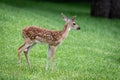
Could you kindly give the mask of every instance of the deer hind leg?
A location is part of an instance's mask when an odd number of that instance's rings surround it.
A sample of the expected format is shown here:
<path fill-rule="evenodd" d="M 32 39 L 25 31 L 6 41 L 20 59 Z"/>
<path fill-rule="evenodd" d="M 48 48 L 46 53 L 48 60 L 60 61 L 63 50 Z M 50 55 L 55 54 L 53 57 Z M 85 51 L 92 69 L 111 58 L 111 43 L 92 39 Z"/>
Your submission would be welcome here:
<path fill-rule="evenodd" d="M 28 56 L 28 52 L 29 54 L 30 47 L 28 47 L 24 50 L 24 54 L 28 65 L 30 68 L 30 62 Z"/>
<path fill-rule="evenodd" d="M 22 51 L 24 51 L 31 45 L 29 44 L 25 43 L 19 47 L 18 50 L 18 62 L 21 67 L 21 58 L 20 60 Z"/>
<path fill-rule="evenodd" d="M 28 65 L 29 68 L 30 66 L 30 61 L 28 55 L 30 50 L 35 44 L 34 42 L 34 44 L 28 47 L 24 50 L 25 57 Z"/>
<path fill-rule="evenodd" d="M 25 45 L 25 43 L 19 47 L 18 50 L 18 63 L 21 67 L 21 59 L 20 61 L 21 52 L 22 52 Z"/>

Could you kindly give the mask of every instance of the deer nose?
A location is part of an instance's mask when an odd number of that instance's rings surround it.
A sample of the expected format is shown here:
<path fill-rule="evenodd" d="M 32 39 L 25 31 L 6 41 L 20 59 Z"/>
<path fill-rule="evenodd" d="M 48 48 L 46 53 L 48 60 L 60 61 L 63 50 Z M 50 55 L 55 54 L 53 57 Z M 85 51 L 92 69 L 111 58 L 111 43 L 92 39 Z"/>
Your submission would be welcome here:
<path fill-rule="evenodd" d="M 78 27 L 77 30 L 80 30 L 80 27 Z"/>

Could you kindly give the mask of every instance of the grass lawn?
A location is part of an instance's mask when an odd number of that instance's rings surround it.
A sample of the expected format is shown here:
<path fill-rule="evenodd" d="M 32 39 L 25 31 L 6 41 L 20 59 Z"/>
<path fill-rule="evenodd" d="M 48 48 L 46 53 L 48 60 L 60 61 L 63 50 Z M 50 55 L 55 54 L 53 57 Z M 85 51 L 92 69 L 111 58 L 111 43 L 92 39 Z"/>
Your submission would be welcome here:
<path fill-rule="evenodd" d="M 95 18 L 90 16 L 90 5 L 88 4 L 76 3 L 77 4 L 67 3 L 62 3 L 40 2 L 16 0 L 14 1 L 1 0 L 0 3 L 0 80 L 120 80 L 120 20 L 116 19 Z M 55 30 L 60 30 L 64 27 L 64 22 L 61 17 L 61 11 L 69 17 L 75 15 L 77 16 L 76 21 L 77 25 L 78 23 L 81 28 L 82 29 L 79 31 L 71 30 L 66 40 L 57 48 L 56 53 L 56 62 L 55 69 L 53 72 L 50 67 L 48 71 L 45 70 L 46 61 L 47 45 L 43 45 L 39 44 L 37 45 L 31 50 L 29 55 L 32 67 L 29 69 L 27 66 L 24 54 L 22 54 L 22 66 L 23 67 L 19 68 L 18 63 L 17 52 L 17 48 L 23 43 L 23 39 L 21 35 L 21 31 L 24 27 L 32 25 L 39 26 L 50 29 Z"/>

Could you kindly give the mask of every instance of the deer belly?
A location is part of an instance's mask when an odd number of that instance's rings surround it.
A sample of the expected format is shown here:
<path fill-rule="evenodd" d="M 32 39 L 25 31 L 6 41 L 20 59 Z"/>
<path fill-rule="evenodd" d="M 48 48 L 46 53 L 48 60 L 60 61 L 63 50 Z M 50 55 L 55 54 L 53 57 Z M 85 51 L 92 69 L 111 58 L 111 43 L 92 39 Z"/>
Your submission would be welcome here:
<path fill-rule="evenodd" d="M 36 36 L 35 42 L 38 43 L 47 43 L 46 39 L 42 38 L 43 37 Z"/>

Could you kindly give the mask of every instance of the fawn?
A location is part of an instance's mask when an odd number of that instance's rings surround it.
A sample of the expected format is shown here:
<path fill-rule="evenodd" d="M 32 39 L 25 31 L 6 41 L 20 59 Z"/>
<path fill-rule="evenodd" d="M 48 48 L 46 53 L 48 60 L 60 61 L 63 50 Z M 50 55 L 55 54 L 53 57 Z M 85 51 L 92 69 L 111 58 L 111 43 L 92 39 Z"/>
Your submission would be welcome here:
<path fill-rule="evenodd" d="M 71 18 L 70 19 L 66 17 L 63 13 L 61 13 L 62 17 L 65 22 L 65 24 L 63 29 L 59 31 L 55 30 L 50 30 L 38 27 L 32 26 L 27 27 L 22 30 L 22 35 L 24 39 L 24 44 L 19 47 L 18 50 L 18 62 L 21 67 L 21 58 L 20 60 L 21 52 L 23 51 L 25 55 L 26 60 L 29 67 L 30 67 L 30 62 L 28 57 L 28 53 L 31 48 L 37 43 L 44 43 L 48 44 L 48 50 L 47 57 L 46 70 L 48 70 L 49 62 L 52 57 L 52 70 L 54 69 L 55 59 L 55 52 L 56 48 L 67 36 L 71 28 L 73 28 L 77 30 L 80 30 L 80 28 L 74 21 L 76 17 L 74 16 Z"/>

